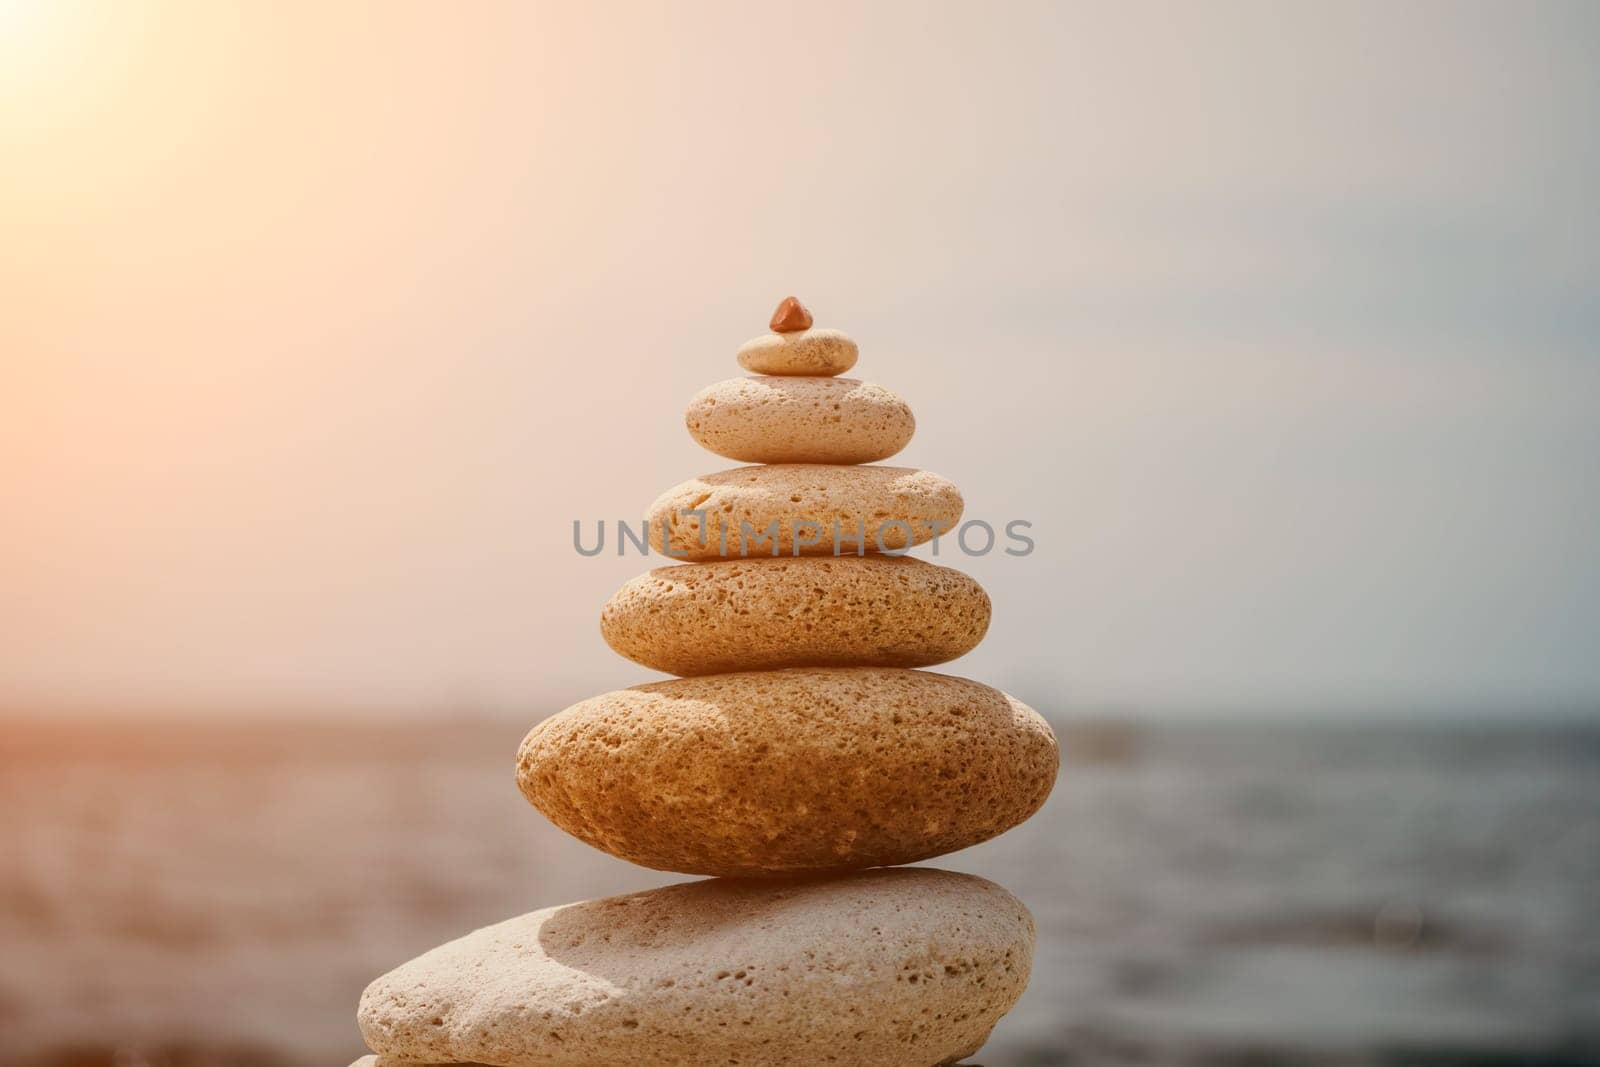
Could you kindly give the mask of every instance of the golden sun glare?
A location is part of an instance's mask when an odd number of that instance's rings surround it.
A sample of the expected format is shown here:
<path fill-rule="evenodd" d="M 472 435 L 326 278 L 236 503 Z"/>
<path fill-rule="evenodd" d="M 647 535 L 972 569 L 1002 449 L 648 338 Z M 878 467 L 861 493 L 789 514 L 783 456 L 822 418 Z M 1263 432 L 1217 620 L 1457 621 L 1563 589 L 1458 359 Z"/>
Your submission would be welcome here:
<path fill-rule="evenodd" d="M 7 95 L 26 91 L 59 60 L 59 48 L 69 17 L 74 14 L 69 4 L 53 5 L 46 0 L 0 0 L 0 90 Z"/>

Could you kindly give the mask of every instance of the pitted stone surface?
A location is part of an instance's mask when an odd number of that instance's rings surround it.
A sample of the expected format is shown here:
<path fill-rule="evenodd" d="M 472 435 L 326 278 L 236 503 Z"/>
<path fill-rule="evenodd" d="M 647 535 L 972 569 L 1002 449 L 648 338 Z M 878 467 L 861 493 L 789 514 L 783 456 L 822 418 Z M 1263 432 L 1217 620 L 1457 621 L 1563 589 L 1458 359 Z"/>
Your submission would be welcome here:
<path fill-rule="evenodd" d="M 704 560 L 747 557 L 835 555 L 836 545 L 843 554 L 856 554 L 857 539 L 864 537 L 865 552 L 897 552 L 954 531 L 964 509 L 962 495 L 953 483 L 934 473 L 902 467 L 783 464 L 741 467 L 691 479 L 665 492 L 651 505 L 647 517 L 651 549 L 683 560 Z"/>
<path fill-rule="evenodd" d="M 593 846 L 642 866 L 685 873 L 755 877 L 853 869 L 913 862 L 977 844 L 1023 821 L 1042 805 L 1056 778 L 1058 755 L 1055 736 L 1037 712 L 999 690 L 961 678 L 912 670 L 854 667 L 745 672 L 680 679 L 611 692 L 581 702 L 535 726 L 521 745 L 516 777 L 523 794 L 556 825 Z"/>
<path fill-rule="evenodd" d="M 981 641 L 990 622 L 991 602 L 979 583 L 961 572 L 907 557 L 854 556 L 733 560 L 657 568 L 626 583 L 603 608 L 601 634 L 617 653 L 651 668 L 682 676 L 800 666 L 869 666 L 920 667 L 946 662 L 967 653 Z"/>
<path fill-rule="evenodd" d="M 737 359 L 740 366 L 749 372 L 766 375 L 833 376 L 849 371 L 857 363 L 858 347 L 855 341 L 842 331 L 822 327 L 787 333 L 768 333 L 745 343 L 738 351 Z"/>
<path fill-rule="evenodd" d="M 826 1063 L 846 1067 L 919 1067 L 956 1062 L 977 1050 L 1026 985 L 1033 952 L 1035 925 L 1025 907 L 1003 888 L 973 876 L 913 867 L 783 884 L 709 880 L 538 911 L 491 926 L 428 952 L 371 983 L 361 1000 L 358 1024 L 380 1067 L 467 1062 L 507 1067 L 696 1067 L 732 1063 L 752 1067 Z"/>
<path fill-rule="evenodd" d="M 701 391 L 690 402 L 684 419 L 689 433 L 700 445 L 719 455 L 742 462 L 771 463 L 859 464 L 886 459 L 903 449 L 914 433 L 916 423 L 907 402 L 885 387 L 853 379 L 829 377 L 744 377 L 717 383 Z"/>

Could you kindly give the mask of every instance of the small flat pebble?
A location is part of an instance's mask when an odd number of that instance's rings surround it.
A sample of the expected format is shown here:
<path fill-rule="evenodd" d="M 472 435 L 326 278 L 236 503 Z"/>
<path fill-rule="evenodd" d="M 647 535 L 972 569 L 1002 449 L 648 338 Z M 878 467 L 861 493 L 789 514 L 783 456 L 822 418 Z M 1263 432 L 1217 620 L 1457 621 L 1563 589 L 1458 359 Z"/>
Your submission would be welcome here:
<path fill-rule="evenodd" d="M 915 420 L 905 400 L 882 386 L 846 378 L 816 377 L 748 377 L 728 380 L 705 388 L 691 400 L 684 419 L 689 433 L 703 447 L 726 458 L 755 463 L 859 464 L 883 460 L 901 451 L 915 433 Z"/>
<path fill-rule="evenodd" d="M 844 373 L 857 364 L 858 346 L 847 334 L 835 329 L 813 328 L 789 333 L 768 333 L 748 341 L 738 350 L 737 359 L 740 366 L 751 373 L 774 375 L 832 376 Z"/>
<path fill-rule="evenodd" d="M 763 556 L 834 555 L 836 526 L 842 553 L 857 554 L 855 538 L 865 532 L 865 551 L 900 551 L 954 530 L 964 503 L 956 485 L 936 474 L 909 468 L 871 465 L 778 464 L 742 467 L 690 479 L 659 496 L 647 513 L 652 550 L 678 559 L 701 560 Z M 776 540 L 764 536 L 776 522 Z"/>
<path fill-rule="evenodd" d="M 733 671 L 805 666 L 923 667 L 953 660 L 975 647 L 987 631 L 991 610 L 989 598 L 977 581 L 957 570 L 906 557 L 848 556 L 716 561 L 658 568 L 627 582 L 603 608 L 601 634 L 617 653 L 654 669 L 685 676 Z"/>

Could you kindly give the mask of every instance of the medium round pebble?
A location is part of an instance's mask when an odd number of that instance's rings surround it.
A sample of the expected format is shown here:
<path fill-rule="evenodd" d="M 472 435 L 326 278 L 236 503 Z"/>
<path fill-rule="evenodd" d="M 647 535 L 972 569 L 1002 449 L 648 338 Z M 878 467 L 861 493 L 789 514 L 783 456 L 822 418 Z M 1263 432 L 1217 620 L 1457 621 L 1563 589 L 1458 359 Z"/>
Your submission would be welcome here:
<path fill-rule="evenodd" d="M 981 641 L 990 621 L 991 602 L 980 584 L 962 572 L 908 557 L 871 556 L 732 560 L 657 568 L 626 583 L 602 610 L 601 629 L 605 639 L 619 654 L 653 669 L 683 676 L 803 666 L 861 666 L 918 667 L 946 662 L 967 653 Z"/>
<path fill-rule="evenodd" d="M 782 884 L 708 880 L 540 910 L 493 925 L 427 952 L 371 983 L 361 998 L 357 1022 L 380 1065 L 477 1062 L 507 1067 L 691 1067 L 734 1063 L 747 1067 L 831 1064 L 837 1067 L 932 1067 L 974 1054 L 1026 986 L 1033 958 L 1036 926 L 1026 908 L 1006 890 L 979 877 L 914 867 Z"/>
<path fill-rule="evenodd" d="M 962 678 L 908 670 L 856 667 L 747 672 L 679 679 L 604 694 L 581 702 L 535 726 L 521 745 L 516 778 L 524 795 L 561 829 L 615 856 L 651 868 L 692 874 L 770 876 L 908 863 L 967 847 L 1006 831 L 1039 809 L 1054 783 L 1058 761 L 1056 738 L 1039 714 L 1001 691 Z"/>
<path fill-rule="evenodd" d="M 865 551 L 899 552 L 956 528 L 964 504 L 957 486 L 937 474 L 903 467 L 781 464 L 737 468 L 688 480 L 660 495 L 648 511 L 649 541 L 654 551 L 679 559 L 702 560 L 764 556 L 835 555 L 835 526 L 840 554 L 856 555 L 858 535 L 865 531 Z"/>
<path fill-rule="evenodd" d="M 813 328 L 789 333 L 769 333 L 746 342 L 738 351 L 737 358 L 740 366 L 753 373 L 771 375 L 833 376 L 849 371 L 858 360 L 858 345 L 846 333 L 835 329 Z"/>
<path fill-rule="evenodd" d="M 684 419 L 690 435 L 705 448 L 726 458 L 755 463 L 859 464 L 886 459 L 903 449 L 914 433 L 916 423 L 907 402 L 885 387 L 848 378 L 814 377 L 751 377 L 727 380 L 705 388 L 691 400 Z"/>

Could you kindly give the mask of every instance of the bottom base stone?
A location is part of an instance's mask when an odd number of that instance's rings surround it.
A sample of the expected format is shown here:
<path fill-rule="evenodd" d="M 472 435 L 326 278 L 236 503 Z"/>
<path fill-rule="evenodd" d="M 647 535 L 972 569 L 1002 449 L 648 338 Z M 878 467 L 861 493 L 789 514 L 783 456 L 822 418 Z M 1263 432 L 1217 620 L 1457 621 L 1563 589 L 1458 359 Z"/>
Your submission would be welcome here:
<path fill-rule="evenodd" d="M 1035 930 L 1027 910 L 1005 890 L 980 878 L 923 868 L 887 868 L 828 878 L 780 882 L 713 879 L 538 911 L 488 927 L 425 954 L 372 983 L 363 996 L 358 1017 L 365 1040 L 379 1054 L 358 1067 L 419 1067 L 430 1064 L 484 1064 L 502 1067 L 694 1067 L 732 1062 L 748 1067 L 827 1063 L 840 1067 L 929 1067 L 956 1063 L 975 1054 L 1027 985 Z"/>
<path fill-rule="evenodd" d="M 490 1065 L 472 1064 L 421 1064 L 409 1063 L 375 1055 L 365 1055 L 350 1065 L 353 1067 L 490 1067 Z M 938 1067 L 984 1067 L 980 1064 L 963 1063 L 956 1065 L 938 1065 Z"/>

